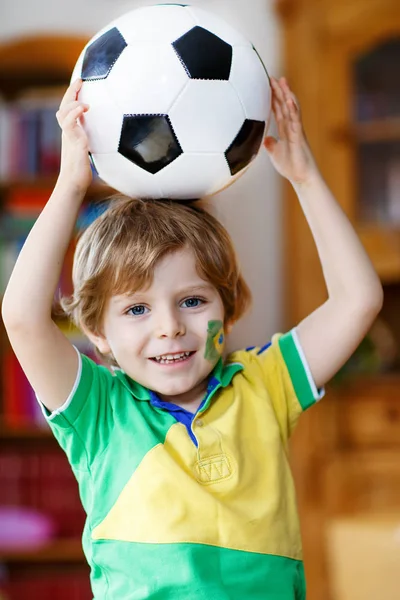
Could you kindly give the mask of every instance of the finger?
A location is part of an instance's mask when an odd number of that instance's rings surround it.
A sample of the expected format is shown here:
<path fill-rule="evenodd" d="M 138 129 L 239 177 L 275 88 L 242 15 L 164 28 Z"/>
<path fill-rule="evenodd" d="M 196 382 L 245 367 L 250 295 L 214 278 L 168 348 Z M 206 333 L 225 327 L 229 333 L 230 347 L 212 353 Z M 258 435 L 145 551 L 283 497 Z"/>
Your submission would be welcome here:
<path fill-rule="evenodd" d="M 58 113 L 62 115 L 66 115 L 69 111 L 75 108 L 80 105 L 88 107 L 89 105 L 85 103 L 81 102 L 77 100 L 74 100 L 64 106 L 59 108 Z"/>
<path fill-rule="evenodd" d="M 62 126 L 63 131 L 71 130 L 76 127 L 77 121 L 84 113 L 87 109 L 83 105 L 79 105 L 69 112 L 63 121 Z"/>
<path fill-rule="evenodd" d="M 284 117 L 285 118 L 289 118 L 289 113 L 286 104 L 284 92 L 282 88 L 282 85 L 281 80 L 275 82 L 274 91 L 277 99 L 280 104 L 281 111 Z"/>
<path fill-rule="evenodd" d="M 57 119 L 60 124 L 62 124 L 71 111 L 75 110 L 77 107 L 81 106 L 88 110 L 89 106 L 88 104 L 81 103 L 77 101 L 73 101 L 64 107 L 59 109 L 56 114 Z"/>
<path fill-rule="evenodd" d="M 286 103 L 288 108 L 289 113 L 291 122 L 296 123 L 300 123 L 300 117 L 299 108 L 294 99 L 293 98 L 289 98 Z"/>
<path fill-rule="evenodd" d="M 277 119 L 281 119 L 283 116 L 282 112 L 281 103 L 279 99 L 279 86 L 276 79 L 272 77 L 271 78 L 271 82 L 272 94 L 271 103 L 276 120 Z"/>
<path fill-rule="evenodd" d="M 287 103 L 290 98 L 297 108 L 298 114 L 300 115 L 301 113 L 300 104 L 296 96 L 291 90 L 286 78 L 282 78 L 282 87 L 284 95 L 286 101 Z"/>
<path fill-rule="evenodd" d="M 291 92 L 286 79 L 282 77 L 279 82 L 283 105 L 282 112 L 284 116 L 284 120 L 283 124 L 285 128 L 285 135 L 286 139 L 291 140 L 293 135 L 301 131 L 301 123 L 294 94 Z"/>
<path fill-rule="evenodd" d="M 291 89 L 287 80 L 285 77 L 282 77 L 280 81 L 281 81 L 281 83 L 282 89 L 285 95 L 285 96 L 289 96 L 295 98 L 295 95 Z"/>
<path fill-rule="evenodd" d="M 282 78 L 282 87 L 285 99 L 285 103 L 288 111 L 288 125 L 290 132 L 297 134 L 302 130 L 302 125 L 300 109 L 299 104 L 295 95 L 291 91 L 286 79 Z"/>
<path fill-rule="evenodd" d="M 60 104 L 60 108 L 63 108 L 64 106 L 72 101 L 77 100 L 77 97 L 82 85 L 82 80 L 79 78 L 72 82 L 71 84 L 67 89 Z"/>
<path fill-rule="evenodd" d="M 293 141 L 298 138 L 298 136 L 302 134 L 302 125 L 301 121 L 299 117 L 298 109 L 293 100 L 289 99 L 287 103 L 289 110 L 290 118 L 289 116 L 288 126 L 289 130 L 288 135 L 288 139 Z"/>
<path fill-rule="evenodd" d="M 279 101 L 274 97 L 273 96 L 272 103 L 272 108 L 276 123 L 278 132 L 278 135 L 280 139 L 285 139 L 286 133 L 284 123 L 284 118 Z"/>
<path fill-rule="evenodd" d="M 282 89 L 281 91 L 277 80 L 273 77 L 272 86 L 272 107 L 273 113 L 275 117 L 276 122 L 278 131 L 278 135 L 280 139 L 286 139 L 287 135 L 287 127 L 285 122 L 289 117 L 289 115 L 285 116 L 283 109 L 284 102 L 282 102 L 283 96 Z"/>
<path fill-rule="evenodd" d="M 283 102 L 283 93 L 280 87 L 279 83 L 275 78 L 271 78 L 271 86 L 273 94 L 279 102 Z"/>
<path fill-rule="evenodd" d="M 290 95 L 293 102 L 296 107 L 299 114 L 301 114 L 301 109 L 299 101 L 295 94 L 292 92 L 290 92 Z"/>

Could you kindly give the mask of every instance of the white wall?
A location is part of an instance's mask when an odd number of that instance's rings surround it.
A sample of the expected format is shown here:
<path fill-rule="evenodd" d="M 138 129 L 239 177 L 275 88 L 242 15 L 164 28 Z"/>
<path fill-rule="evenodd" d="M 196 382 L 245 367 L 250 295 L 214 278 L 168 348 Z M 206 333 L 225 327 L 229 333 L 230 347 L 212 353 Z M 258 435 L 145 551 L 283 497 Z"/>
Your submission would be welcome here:
<path fill-rule="evenodd" d="M 213 211 L 228 228 L 235 243 L 244 274 L 254 294 L 253 310 L 235 328 L 231 336 L 230 347 L 262 344 L 269 339 L 272 333 L 280 329 L 282 321 L 281 224 L 281 181 L 272 168 L 266 154 L 263 150 L 246 174 L 231 187 L 215 197 Z M 158 1 L 115 0 L 1 0 L 0 15 L 0 42 L 12 37 L 41 32 L 69 32 L 75 34 L 83 34 L 89 37 L 117 16 L 140 5 L 154 4 Z M 249 38 L 257 49 L 270 73 L 280 74 L 280 35 L 279 26 L 272 8 L 273 0 L 191 0 L 189 3 L 219 14 Z"/>

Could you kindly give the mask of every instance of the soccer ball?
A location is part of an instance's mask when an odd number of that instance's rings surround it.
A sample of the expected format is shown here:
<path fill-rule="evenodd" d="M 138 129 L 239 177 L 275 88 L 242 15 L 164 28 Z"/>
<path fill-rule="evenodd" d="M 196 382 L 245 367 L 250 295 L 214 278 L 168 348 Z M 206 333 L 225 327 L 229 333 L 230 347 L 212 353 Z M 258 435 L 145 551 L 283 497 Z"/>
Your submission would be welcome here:
<path fill-rule="evenodd" d="M 88 136 L 92 165 L 98 174 L 107 184 L 130 197 L 188 199 L 197 198 L 213 194 L 228 186 L 244 173 L 259 151 L 266 129 L 271 109 L 271 95 L 268 74 L 255 48 L 238 32 L 219 18 L 203 10 L 187 5 L 165 4 L 136 9 L 113 21 L 94 36 L 83 49 L 72 75 L 72 80 L 82 77 L 83 83 L 78 99 L 91 107 L 80 121 Z"/>

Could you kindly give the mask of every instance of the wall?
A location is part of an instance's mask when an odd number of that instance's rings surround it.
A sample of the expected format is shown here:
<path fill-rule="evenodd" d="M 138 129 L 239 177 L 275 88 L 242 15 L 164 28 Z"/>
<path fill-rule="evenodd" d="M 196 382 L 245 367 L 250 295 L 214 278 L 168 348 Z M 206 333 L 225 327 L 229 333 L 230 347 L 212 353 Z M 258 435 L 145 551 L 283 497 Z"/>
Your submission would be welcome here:
<path fill-rule="evenodd" d="M 233 186 L 215 197 L 212 210 L 228 228 L 235 243 L 244 274 L 254 294 L 254 303 L 251 311 L 234 329 L 230 342 L 231 347 L 262 344 L 269 339 L 272 333 L 280 329 L 282 324 L 281 221 L 281 180 L 272 168 L 266 153 L 262 151 L 247 173 Z M 16 36 L 30 35 L 40 32 L 62 32 L 83 33 L 89 37 L 115 17 L 139 5 L 157 3 L 145 1 L 91 0 L 69 0 L 65 2 L 50 0 L 1 0 L 0 17 L 0 42 Z M 245 34 L 255 45 L 270 73 L 280 75 L 280 31 L 272 6 L 273 0 L 193 0 L 189 3 L 217 13 Z"/>

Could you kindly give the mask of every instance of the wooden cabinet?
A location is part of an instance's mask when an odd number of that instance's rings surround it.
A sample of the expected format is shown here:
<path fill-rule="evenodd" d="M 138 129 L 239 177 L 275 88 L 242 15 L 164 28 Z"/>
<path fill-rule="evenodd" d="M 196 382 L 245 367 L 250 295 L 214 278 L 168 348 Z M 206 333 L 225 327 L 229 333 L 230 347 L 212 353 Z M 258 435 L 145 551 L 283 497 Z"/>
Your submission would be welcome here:
<path fill-rule="evenodd" d="M 380 515 L 396 510 L 400 518 L 400 85 L 400 10 L 398 0 L 280 0 L 275 3 L 283 24 L 284 44 L 284 72 L 301 103 L 306 132 L 324 177 L 355 227 L 381 278 L 385 293 L 384 307 L 379 318 L 380 332 L 371 336 L 382 359 L 369 373 L 347 374 L 340 383 L 328 386 L 326 398 L 304 417 L 293 438 L 292 458 L 302 522 L 309 600 L 340 600 L 328 548 L 337 547 L 326 542 L 335 520 L 347 517 L 361 519 L 360 514 Z M 287 327 L 293 326 L 324 301 L 327 295 L 315 246 L 306 221 L 291 189 L 286 185 L 284 219 Z M 385 359 L 387 342 L 391 349 Z"/>
<path fill-rule="evenodd" d="M 334 575 L 332 583 L 332 590 L 334 597 L 343 600 L 375 600 L 380 597 L 389 600 L 398 600 L 399 596 L 398 571 L 398 566 L 400 558 L 400 520 L 398 514 L 388 514 L 380 517 L 372 517 L 366 516 L 339 519 L 329 526 L 329 542 L 330 554 L 334 557 L 332 561 L 331 570 Z"/>

